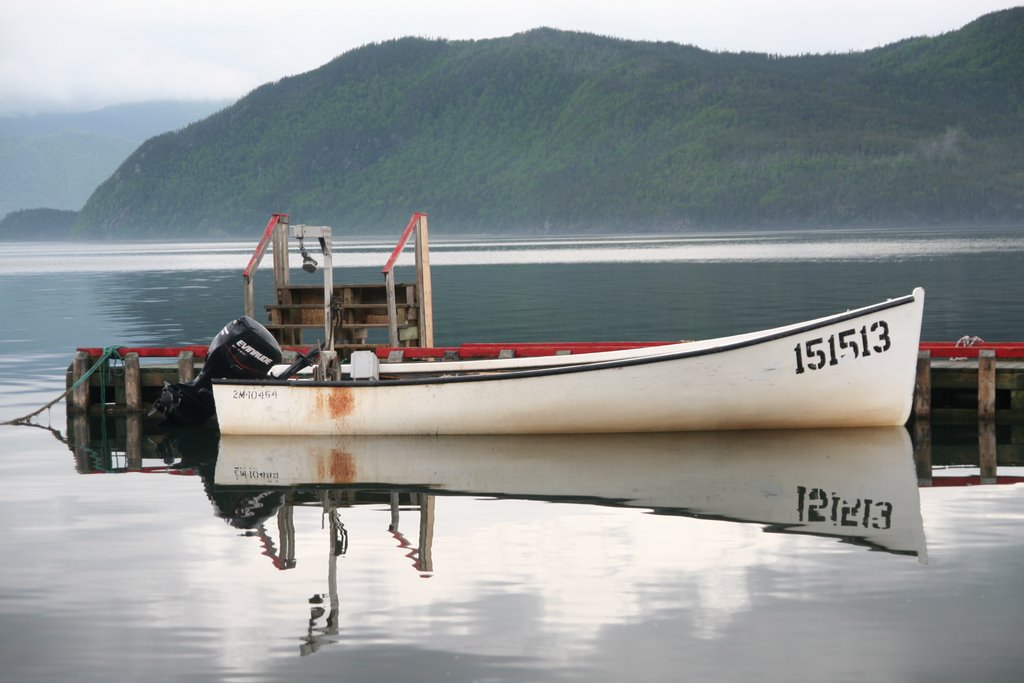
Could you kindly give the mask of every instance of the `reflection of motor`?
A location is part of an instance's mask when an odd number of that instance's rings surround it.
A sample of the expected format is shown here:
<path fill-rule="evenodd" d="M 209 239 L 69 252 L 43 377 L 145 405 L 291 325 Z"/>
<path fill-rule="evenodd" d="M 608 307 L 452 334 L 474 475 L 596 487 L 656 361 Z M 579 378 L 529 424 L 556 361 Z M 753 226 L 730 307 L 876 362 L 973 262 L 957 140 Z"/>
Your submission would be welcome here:
<path fill-rule="evenodd" d="M 161 413 L 167 422 L 180 425 L 196 425 L 205 422 L 215 414 L 215 406 L 212 392 L 212 379 L 257 379 L 265 377 L 273 365 L 281 363 L 282 353 L 277 342 L 265 327 L 250 317 L 244 316 L 229 323 L 211 342 L 202 371 L 195 380 L 185 383 L 166 383 L 160 396 L 154 404 L 150 414 Z"/>

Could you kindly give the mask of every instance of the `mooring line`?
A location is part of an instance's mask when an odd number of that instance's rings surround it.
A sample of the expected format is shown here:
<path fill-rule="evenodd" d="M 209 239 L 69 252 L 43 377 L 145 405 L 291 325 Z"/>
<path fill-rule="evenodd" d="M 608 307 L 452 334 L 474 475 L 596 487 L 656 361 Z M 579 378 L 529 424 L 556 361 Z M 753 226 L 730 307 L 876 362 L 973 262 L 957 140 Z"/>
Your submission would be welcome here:
<path fill-rule="evenodd" d="M 101 402 L 105 402 L 105 396 L 106 374 L 108 366 L 107 362 L 112 358 L 116 360 L 122 360 L 119 351 L 120 346 L 106 346 L 96 363 L 91 367 L 65 391 L 53 400 L 33 412 L 18 418 L 1 422 L 0 425 L 15 425 L 38 426 L 31 423 L 31 419 L 67 397 L 79 386 L 86 381 L 99 369 L 101 375 L 100 388 L 101 394 Z"/>

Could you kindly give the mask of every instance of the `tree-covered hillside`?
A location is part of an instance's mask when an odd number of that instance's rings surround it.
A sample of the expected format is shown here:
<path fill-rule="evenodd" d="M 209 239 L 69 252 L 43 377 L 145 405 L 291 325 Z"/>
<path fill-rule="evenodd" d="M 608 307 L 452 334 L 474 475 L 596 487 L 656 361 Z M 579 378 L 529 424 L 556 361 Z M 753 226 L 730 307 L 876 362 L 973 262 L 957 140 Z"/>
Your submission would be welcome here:
<path fill-rule="evenodd" d="M 78 231 L 100 235 L 133 233 L 198 234 L 212 230 L 259 229 L 272 211 L 288 211 L 297 222 L 330 224 L 343 233 L 394 230 L 416 209 L 430 212 L 438 229 L 448 232 L 680 229 L 685 227 L 972 223 L 1024 223 L 1024 7 L 988 15 L 955 32 L 932 38 L 918 38 L 862 53 L 793 57 L 716 53 L 670 43 L 644 43 L 545 29 L 493 40 L 453 41 L 406 38 L 356 49 L 314 71 L 260 87 L 231 107 L 185 129 L 148 140 L 90 198 L 79 217 Z"/>

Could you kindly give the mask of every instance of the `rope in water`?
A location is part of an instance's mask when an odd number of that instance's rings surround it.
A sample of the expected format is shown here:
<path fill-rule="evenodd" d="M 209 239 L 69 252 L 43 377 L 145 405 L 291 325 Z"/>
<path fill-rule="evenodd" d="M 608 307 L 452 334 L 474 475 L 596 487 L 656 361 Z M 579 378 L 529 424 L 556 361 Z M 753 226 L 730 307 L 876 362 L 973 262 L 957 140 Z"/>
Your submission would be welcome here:
<path fill-rule="evenodd" d="M 95 372 L 99 371 L 100 400 L 101 404 L 106 404 L 106 389 L 108 374 L 111 370 L 109 360 L 123 361 L 119 351 L 120 346 L 108 346 L 103 348 L 103 352 L 95 364 L 85 372 L 65 391 L 53 400 L 27 415 L 0 423 L 0 425 L 31 425 L 31 419 L 67 397 L 78 387 L 89 379 Z"/>

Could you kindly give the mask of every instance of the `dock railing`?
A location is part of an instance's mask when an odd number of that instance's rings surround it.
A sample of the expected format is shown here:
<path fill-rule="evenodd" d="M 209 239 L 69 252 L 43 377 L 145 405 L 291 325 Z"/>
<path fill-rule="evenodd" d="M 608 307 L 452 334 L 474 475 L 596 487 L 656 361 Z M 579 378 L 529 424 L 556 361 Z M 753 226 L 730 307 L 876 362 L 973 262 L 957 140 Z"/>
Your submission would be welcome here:
<path fill-rule="evenodd" d="M 254 319 L 254 278 L 257 270 L 268 246 L 273 242 L 274 268 L 274 279 L 278 286 L 285 286 L 289 283 L 288 256 L 287 244 L 288 234 L 289 214 L 275 213 L 268 222 L 263 235 L 243 272 L 244 290 L 244 314 Z"/>
<path fill-rule="evenodd" d="M 411 236 L 415 233 L 415 265 L 419 307 L 418 313 L 420 346 L 433 347 L 432 302 L 432 289 L 430 267 L 428 217 L 426 213 L 418 212 L 413 215 L 383 268 L 387 295 L 389 344 L 394 348 L 400 345 L 398 326 L 397 304 L 394 275 L 394 266 Z"/>
<path fill-rule="evenodd" d="M 290 284 L 288 237 L 297 237 L 304 259 L 303 270 L 308 260 L 316 270 L 316 262 L 308 258 L 303 248 L 303 238 L 318 238 L 324 258 L 323 266 L 325 289 L 322 302 L 326 344 L 330 347 L 334 346 L 335 324 L 341 325 L 357 336 L 355 341 L 361 343 L 358 333 L 379 323 L 370 319 L 375 305 L 373 298 L 364 299 L 365 292 L 375 289 L 381 294 L 379 307 L 386 309 L 389 344 L 395 347 L 412 342 L 418 346 L 433 346 L 431 281 L 427 214 L 419 212 L 413 214 L 382 270 L 385 277 L 384 286 L 342 285 L 340 294 L 333 290 L 330 227 L 322 226 L 290 225 L 289 214 L 277 213 L 272 215 L 243 272 L 245 315 L 255 318 L 254 279 L 268 247 L 273 251 L 276 304 L 266 307 L 272 311 L 270 329 L 282 335 L 282 342 L 298 344 L 302 339 L 294 330 L 310 326 L 303 309 L 313 308 L 313 304 L 300 297 L 300 301 L 293 301 L 294 291 Z M 414 286 L 404 285 L 408 302 L 400 306 L 409 316 L 399 316 L 394 269 L 410 239 L 414 240 L 416 281 Z M 355 287 L 364 293 L 351 302 L 349 290 Z M 283 319 L 286 311 L 299 312 L 299 320 Z M 349 308 L 355 311 L 350 320 L 341 310 Z M 350 345 L 353 341 L 346 336 L 341 340 Z"/>

